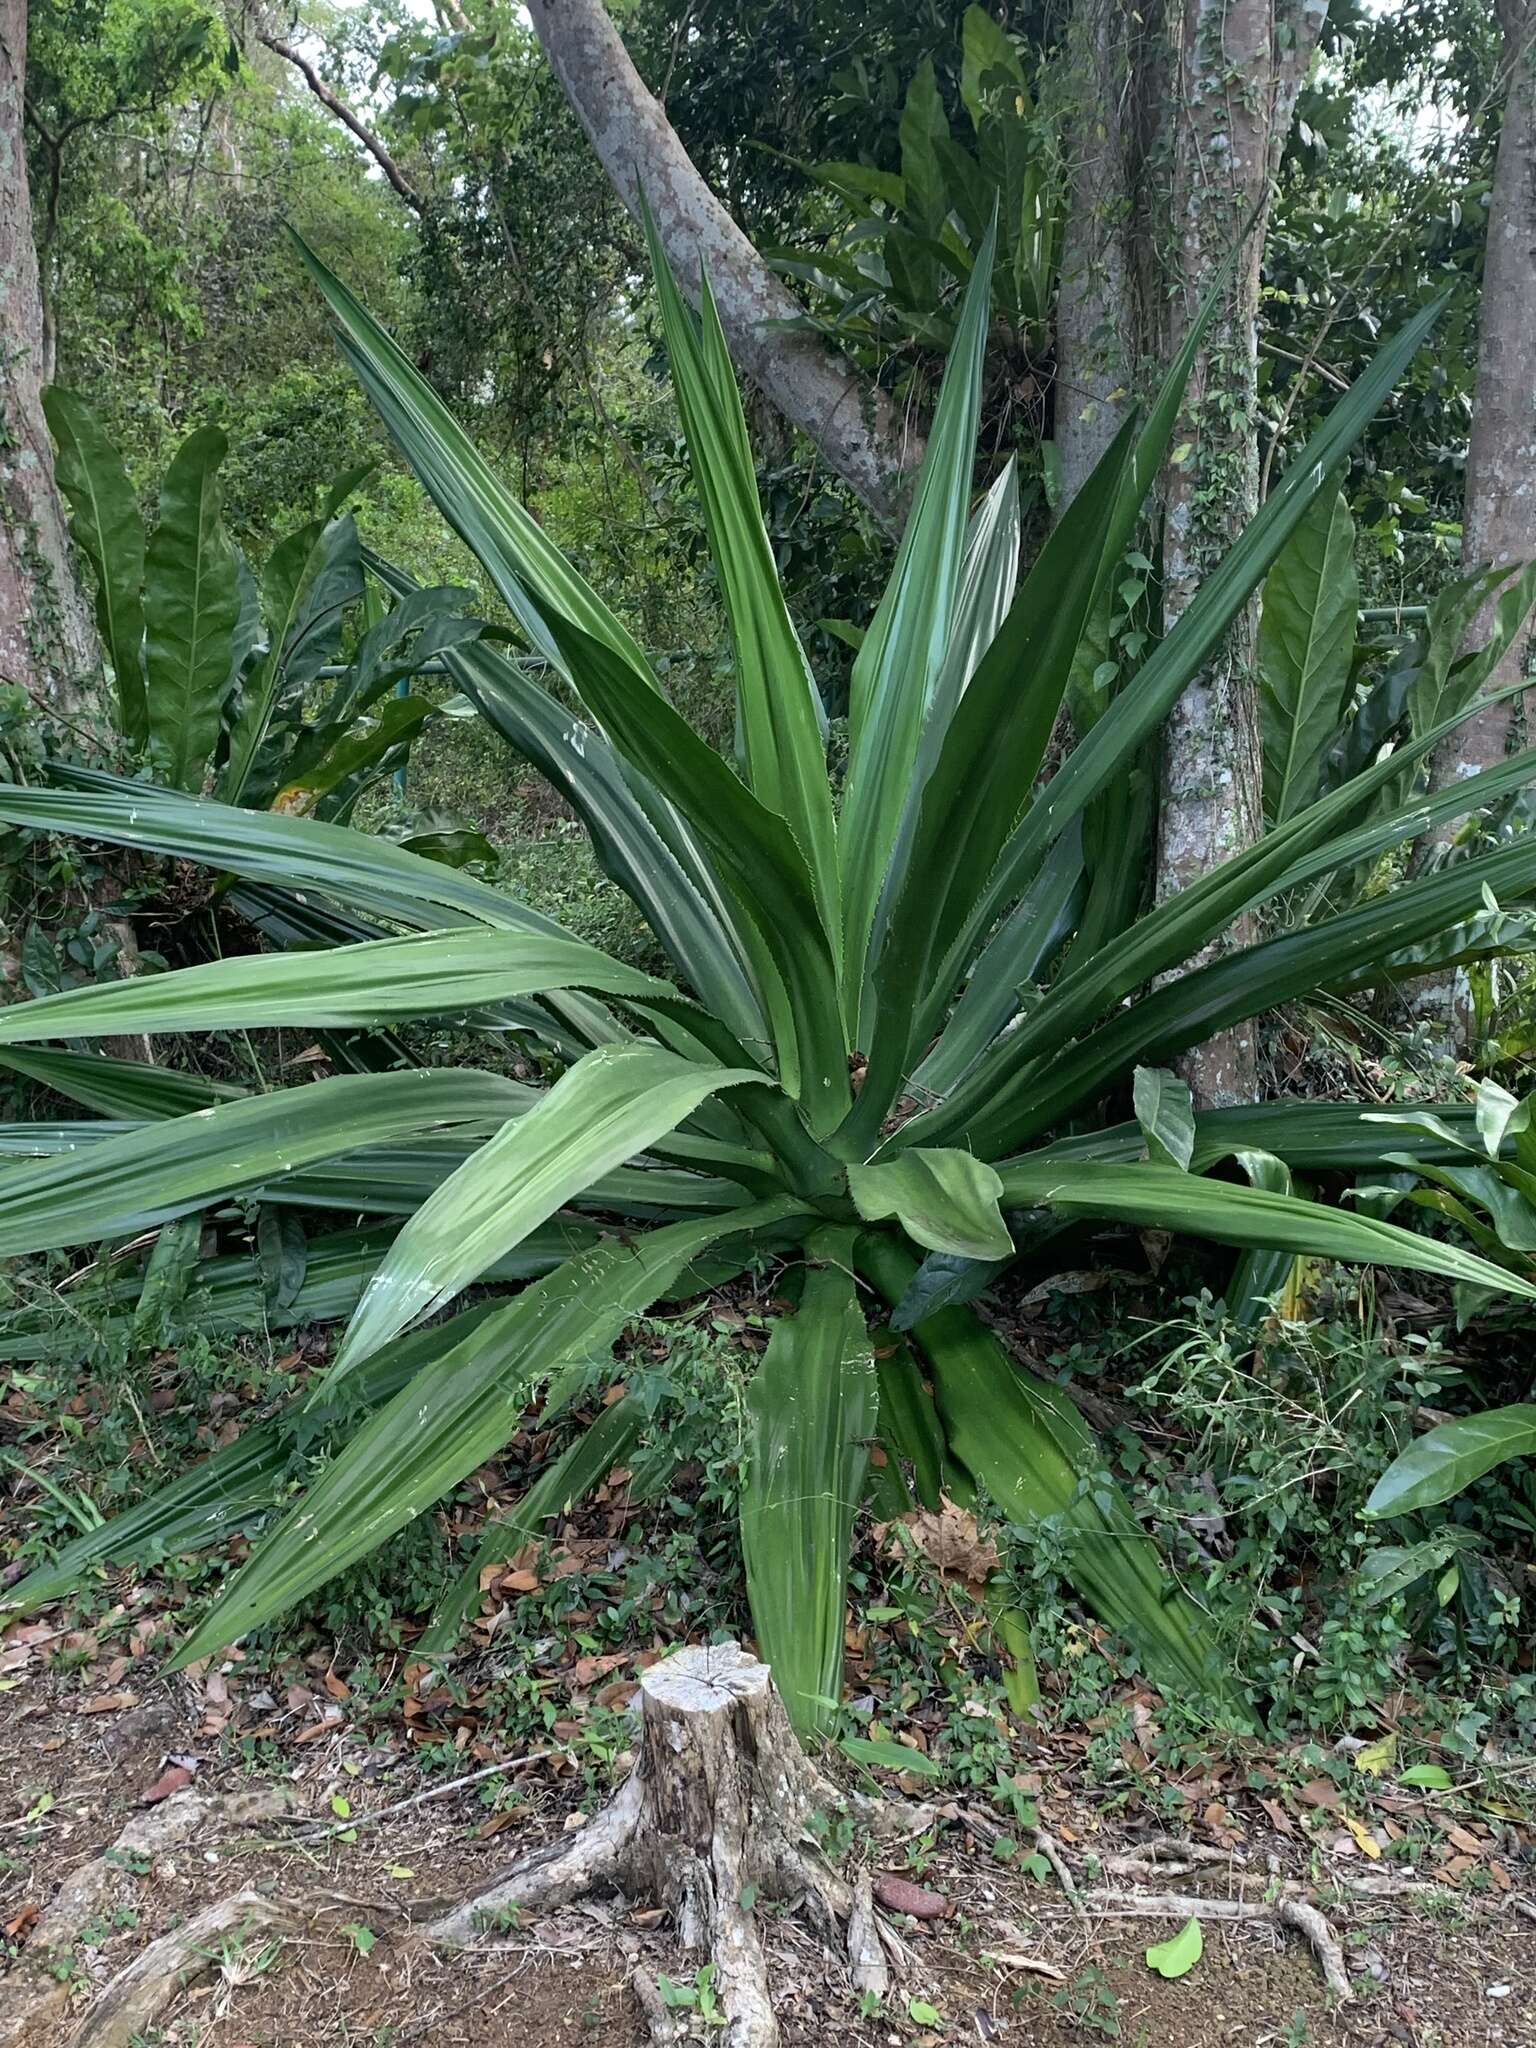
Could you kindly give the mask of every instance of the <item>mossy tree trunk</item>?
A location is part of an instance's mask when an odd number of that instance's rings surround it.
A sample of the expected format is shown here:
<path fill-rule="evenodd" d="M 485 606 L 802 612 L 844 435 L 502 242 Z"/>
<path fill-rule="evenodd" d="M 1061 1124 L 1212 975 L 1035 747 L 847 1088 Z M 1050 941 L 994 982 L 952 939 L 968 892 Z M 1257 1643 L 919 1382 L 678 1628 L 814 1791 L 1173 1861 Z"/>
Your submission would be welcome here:
<path fill-rule="evenodd" d="M 1165 626 L 1173 627 L 1208 572 L 1258 508 L 1257 325 L 1260 268 L 1269 200 L 1300 88 L 1326 19 L 1327 0 L 1164 0 L 1161 8 L 1118 0 L 1077 0 L 1068 43 L 1073 102 L 1070 205 L 1064 246 L 1055 429 L 1068 490 L 1079 485 L 1117 426 L 1127 390 L 1147 385 L 1181 344 L 1236 245 L 1243 247 L 1192 375 L 1163 490 Z M 1255 615 L 1251 608 L 1170 714 L 1163 737 L 1155 887 L 1162 901 L 1253 840 L 1263 821 L 1254 660 Z M 1221 1035 L 1182 1062 L 1197 1101 L 1206 1107 L 1252 1099 L 1258 1078 L 1251 1031 Z"/>
<path fill-rule="evenodd" d="M 22 685 L 39 701 L 66 715 L 80 702 L 84 681 L 96 666 L 94 625 L 74 572 L 62 504 L 55 484 L 51 444 L 41 408 L 44 373 L 44 318 L 30 201 L 24 131 L 27 42 L 27 0 L 0 0 L 0 681 Z"/>

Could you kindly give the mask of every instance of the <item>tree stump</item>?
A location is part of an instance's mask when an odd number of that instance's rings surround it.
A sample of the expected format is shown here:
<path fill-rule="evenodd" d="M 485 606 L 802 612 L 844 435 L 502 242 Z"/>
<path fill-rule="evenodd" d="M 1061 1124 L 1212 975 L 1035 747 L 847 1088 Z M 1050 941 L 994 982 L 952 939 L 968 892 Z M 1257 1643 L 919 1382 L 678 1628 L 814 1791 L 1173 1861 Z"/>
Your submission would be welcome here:
<path fill-rule="evenodd" d="M 879 1969 L 878 1942 L 871 1961 L 869 1921 L 854 1893 L 804 1845 L 810 1811 L 839 1797 L 800 1749 L 767 1665 L 729 1643 L 684 1650 L 649 1669 L 642 1678 L 639 1755 L 634 1771 L 615 1799 L 583 1829 L 522 1860 L 487 1889 L 425 1925 L 427 1938 L 453 1945 L 473 1945 L 523 1913 L 562 1904 L 604 1881 L 668 1907 L 684 1950 L 714 1959 L 714 1995 L 726 2013 L 721 2048 L 775 2048 L 779 2036 L 754 1909 L 758 1896 L 806 1907 L 828 1943 L 840 1943 L 839 1921 L 852 1922 L 856 1973 Z M 658 2035 L 672 2018 L 646 1981 L 641 2001 Z"/>

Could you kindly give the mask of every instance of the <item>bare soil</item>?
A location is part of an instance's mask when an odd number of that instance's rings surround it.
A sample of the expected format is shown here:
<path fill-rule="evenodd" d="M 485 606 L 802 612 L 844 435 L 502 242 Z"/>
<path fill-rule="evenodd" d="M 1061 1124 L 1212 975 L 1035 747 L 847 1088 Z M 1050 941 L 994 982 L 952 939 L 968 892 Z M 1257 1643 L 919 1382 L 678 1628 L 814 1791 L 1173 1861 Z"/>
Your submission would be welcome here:
<path fill-rule="evenodd" d="M 627 1985 L 636 1963 L 686 1983 L 694 1971 L 654 1912 L 618 1897 L 596 1900 L 488 1935 L 482 1952 L 439 1953 L 410 1931 L 406 1908 L 480 1888 L 526 1848 L 579 1821 L 570 1781 L 509 1761 L 509 1778 L 528 1792 L 515 1814 L 484 1804 L 485 1780 L 370 1822 L 367 1816 L 443 1783 L 404 1745 L 364 1745 L 348 1728 L 346 1703 L 254 1719 L 236 1700 L 212 1733 L 207 1677 L 154 1682 L 140 1663 L 119 1691 L 94 1690 L 99 1674 L 47 1667 L 45 1642 L 11 1633 L 0 1695 L 0 1922 L 12 1970 L 0 1987 L 0 2035 L 10 1998 L 32 1997 L 42 1976 L 29 1936 L 67 1881 L 113 1845 L 125 1825 L 180 1797 L 208 1801 L 208 1824 L 164 1852 L 111 1867 L 109 1899 L 48 1974 L 51 2009 L 27 2027 L 23 2048 L 90 2043 L 92 2006 L 106 1985 L 155 1939 L 229 1893 L 250 1889 L 293 1906 L 292 1932 L 224 1940 L 135 2043 L 227 2048 L 338 2044 L 633 2048 L 650 2038 Z M 1523 1826 L 1469 1815 L 1444 1822 L 1480 1850 L 1468 1869 L 1453 1840 L 1426 1852 L 1417 1870 L 1366 1854 L 1329 1808 L 1271 1802 L 1289 1834 L 1241 1789 L 1187 1823 L 1198 1862 L 1181 1868 L 1147 1816 L 1111 1824 L 1066 1763 L 1041 1784 L 1039 1813 L 1083 1899 L 1000 1862 L 960 1803 L 917 1869 L 895 1853 L 866 1848 L 875 1872 L 915 1881 L 945 1902 L 945 1917 L 897 1922 L 911 1950 L 910 1971 L 882 2015 L 860 2018 L 846 1982 L 794 1914 L 774 1914 L 766 1930 L 785 2041 L 795 2047 L 1015 2041 L 1056 2048 L 1103 2039 L 1177 2048 L 1348 2043 L 1430 2048 L 1536 2043 L 1536 1856 Z M 1205 1954 L 1186 1977 L 1166 1982 L 1145 1965 L 1144 1949 L 1176 1932 L 1179 1918 L 1145 1918 L 1095 1902 L 1100 1891 L 1262 1900 L 1284 1882 L 1306 1889 L 1341 1941 L 1356 1995 L 1333 2009 L 1309 1945 L 1271 1920 L 1204 1923 Z M 1350 1810 L 1379 1839 L 1418 1820 L 1404 1801 L 1360 1799 Z M 340 1823 L 354 1838 L 302 1839 Z"/>

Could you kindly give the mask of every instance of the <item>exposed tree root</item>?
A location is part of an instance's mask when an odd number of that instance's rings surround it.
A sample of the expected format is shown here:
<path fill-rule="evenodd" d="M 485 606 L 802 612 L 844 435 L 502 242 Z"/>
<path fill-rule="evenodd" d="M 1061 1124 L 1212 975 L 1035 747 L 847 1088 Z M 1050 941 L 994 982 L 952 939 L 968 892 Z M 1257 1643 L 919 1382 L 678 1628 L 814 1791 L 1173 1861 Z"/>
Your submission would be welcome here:
<path fill-rule="evenodd" d="M 249 1889 L 222 1900 L 152 1944 L 105 1988 L 71 2039 L 70 2048 L 131 2048 L 144 2038 L 164 2010 L 189 1982 L 230 1956 L 232 1968 L 238 1972 L 238 1949 L 294 1925 L 292 1912 Z"/>
<path fill-rule="evenodd" d="M 420 1931 L 430 1940 L 460 1946 L 484 1943 L 523 1913 L 563 1904 L 603 1881 L 667 1906 L 684 1950 L 713 1959 L 713 1994 L 725 2013 L 721 2048 L 775 2048 L 779 2035 L 755 1910 L 757 1899 L 781 1901 L 803 1910 L 830 1949 L 846 1948 L 855 1986 L 882 1992 L 890 1983 L 887 1943 L 865 1878 L 848 1887 L 807 1846 L 806 1826 L 813 1808 L 840 1797 L 801 1753 L 767 1668 L 733 1643 L 686 1650 L 653 1667 L 642 1678 L 640 1754 L 634 1773 L 612 1803 L 581 1831 L 521 1860 L 486 1890 L 425 1921 Z M 635 1992 L 657 2042 L 677 2039 L 676 2019 L 648 1978 L 635 1977 Z M 898 1833 L 916 1818 L 897 1809 Z"/>
<path fill-rule="evenodd" d="M 275 1789 L 271 1796 L 238 1795 L 233 1799 L 211 1800 L 188 1787 L 130 1821 L 109 1849 L 71 1873 L 36 1923 L 22 1959 L 7 1982 L 5 2008 L 0 2013 L 0 2048 L 20 2048 L 63 2011 L 69 1998 L 69 1968 L 63 1968 L 82 1929 L 112 1908 L 126 1873 L 196 1836 L 204 1837 L 221 1822 L 271 1820 L 286 1801 Z M 95 2042 L 97 2037 L 81 2031 L 76 2040 Z"/>
<path fill-rule="evenodd" d="M 1250 1922 L 1268 1920 L 1302 1935 L 1311 1945 L 1329 1990 L 1340 2002 L 1350 1999 L 1351 1989 L 1342 1950 L 1321 1910 L 1303 1900 L 1285 1895 L 1272 1902 L 1168 1893 L 1156 1894 L 1133 1891 L 1102 1890 L 1081 1895 L 1083 1908 L 1136 1916 L 1184 1920 L 1195 1918 Z"/>

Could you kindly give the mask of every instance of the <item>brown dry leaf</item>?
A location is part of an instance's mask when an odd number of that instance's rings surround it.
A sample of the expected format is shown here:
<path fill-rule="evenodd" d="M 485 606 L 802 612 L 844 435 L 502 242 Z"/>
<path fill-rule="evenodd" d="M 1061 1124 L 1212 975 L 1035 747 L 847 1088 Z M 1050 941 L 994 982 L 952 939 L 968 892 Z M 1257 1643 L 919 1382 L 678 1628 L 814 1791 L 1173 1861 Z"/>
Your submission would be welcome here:
<path fill-rule="evenodd" d="M 919 1920 L 933 1920 L 951 1917 L 954 1910 L 952 1902 L 941 1894 L 929 1890 L 897 1875 L 883 1873 L 875 1878 L 872 1889 L 875 1900 L 889 1911 L 904 1914 Z"/>
<path fill-rule="evenodd" d="M 1507 1894 L 1511 1889 L 1512 1882 L 1509 1872 L 1499 1860 L 1490 1860 L 1487 1866 L 1489 1874 L 1498 1888 Z"/>
<path fill-rule="evenodd" d="M 938 1512 L 920 1509 L 901 1518 L 899 1523 L 886 1525 L 884 1533 L 887 1553 L 901 1559 L 908 1555 L 911 1543 L 946 1577 L 958 1578 L 979 1589 L 991 1574 L 1000 1569 L 1001 1559 L 996 1544 L 980 1536 L 974 1516 L 945 1497 Z"/>
<path fill-rule="evenodd" d="M 36 1904 L 30 1902 L 23 1905 L 4 1925 L 4 1933 L 9 1939 L 19 1942 L 25 1938 L 40 1916 L 40 1909 Z"/>
<path fill-rule="evenodd" d="M 350 1697 L 350 1687 L 331 1669 L 327 1669 L 323 1676 L 322 1682 L 326 1691 L 333 1700 L 344 1701 Z"/>
<path fill-rule="evenodd" d="M 520 1821 L 524 1817 L 517 1808 L 507 1808 L 493 1814 L 477 1828 L 476 1833 L 478 1839 L 488 1839 Z"/>
<path fill-rule="evenodd" d="M 1438 1874 L 1444 1881 L 1457 1882 L 1476 1866 L 1478 1859 L 1470 1855 L 1459 1855 L 1444 1865 Z"/>
<path fill-rule="evenodd" d="M 122 1711 L 138 1704 L 139 1696 L 134 1692 L 122 1691 L 98 1695 L 81 1703 L 79 1709 L 80 1713 L 92 1715 Z"/>
<path fill-rule="evenodd" d="M 293 1738 L 294 1742 L 300 1744 L 308 1743 L 338 1731 L 344 1726 L 344 1718 L 338 1709 L 330 1709 L 323 1719 L 299 1731 Z"/>
<path fill-rule="evenodd" d="M 1301 1787 L 1297 1796 L 1304 1803 L 1319 1809 L 1336 1810 L 1342 1806 L 1341 1794 L 1336 1786 L 1329 1780 L 1319 1778 Z"/>
<path fill-rule="evenodd" d="M 191 1784 L 194 1774 L 193 1769 L 184 1765 L 173 1765 L 165 1770 L 148 1788 L 139 1795 L 139 1804 L 144 1805 L 156 1804 Z"/>
<path fill-rule="evenodd" d="M 1443 1832 L 1453 1847 L 1464 1854 L 1477 1858 L 1482 1856 L 1490 1845 L 1458 1825 L 1441 1823 Z"/>
<path fill-rule="evenodd" d="M 1273 1799 L 1261 1797 L 1258 1803 L 1276 1830 L 1288 1836 L 1294 1836 L 1295 1830 L 1292 1821 L 1281 1804 Z"/>
<path fill-rule="evenodd" d="M 500 1581 L 501 1590 L 530 1593 L 539 1591 L 541 1582 L 536 1572 L 525 1569 L 518 1569 L 503 1575 Z"/>

